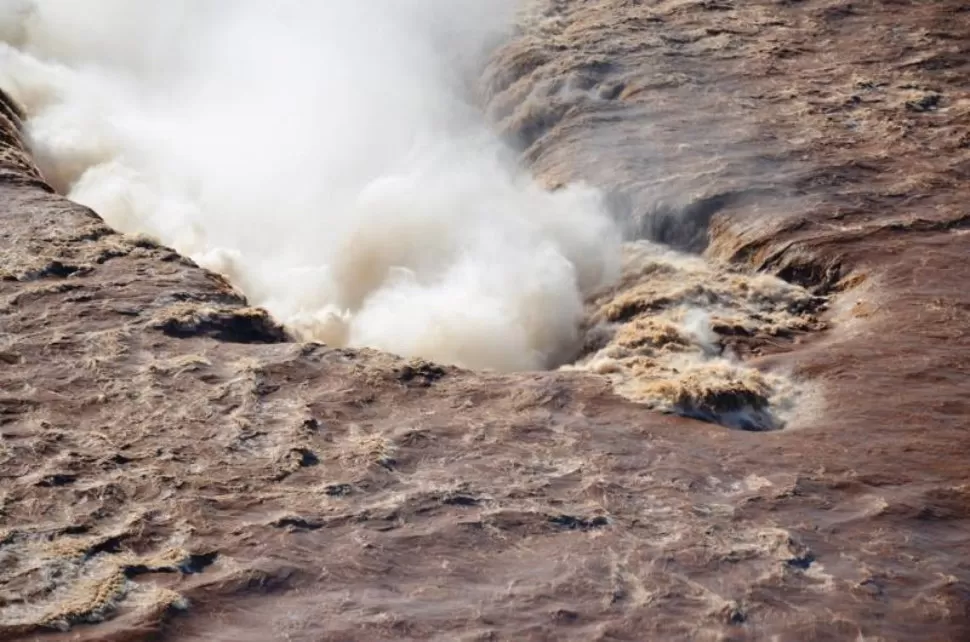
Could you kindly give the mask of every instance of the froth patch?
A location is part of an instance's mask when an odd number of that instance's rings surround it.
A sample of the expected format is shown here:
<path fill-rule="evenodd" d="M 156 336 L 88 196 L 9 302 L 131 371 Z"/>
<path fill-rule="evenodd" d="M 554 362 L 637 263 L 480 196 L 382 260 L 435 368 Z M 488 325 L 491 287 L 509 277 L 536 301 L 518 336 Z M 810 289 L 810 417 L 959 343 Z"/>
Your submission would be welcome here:
<path fill-rule="evenodd" d="M 742 273 L 710 264 L 697 257 L 682 255 L 648 242 L 636 242 L 624 247 L 623 274 L 617 286 L 590 303 L 584 354 L 572 367 L 608 376 L 619 394 L 652 408 L 741 429 L 761 431 L 779 429 L 792 417 L 801 393 L 799 385 L 784 373 L 764 372 L 744 363 L 737 352 L 748 342 L 769 342 L 823 327 L 817 315 L 827 302 L 799 287 L 767 275 Z"/>

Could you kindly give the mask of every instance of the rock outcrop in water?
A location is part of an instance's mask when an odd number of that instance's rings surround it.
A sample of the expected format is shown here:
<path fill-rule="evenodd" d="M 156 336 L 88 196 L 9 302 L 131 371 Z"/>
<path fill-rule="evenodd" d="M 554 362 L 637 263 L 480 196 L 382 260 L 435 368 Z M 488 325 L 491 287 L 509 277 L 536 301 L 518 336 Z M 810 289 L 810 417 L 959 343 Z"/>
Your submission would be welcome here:
<path fill-rule="evenodd" d="M 970 14 L 960 1 L 774 1 L 550 2 L 496 58 L 486 76 L 490 112 L 551 186 L 582 176 L 610 190 L 632 233 L 710 258 L 699 294 L 724 298 L 733 268 L 747 284 L 752 270 L 767 271 L 801 287 L 766 307 L 732 297 L 708 324 L 720 350 L 729 348 L 750 367 L 788 373 L 813 389 L 787 430 L 750 432 L 653 412 L 594 372 L 568 371 L 498 376 L 397 360 L 385 354 L 294 343 L 262 312 L 251 309 L 226 281 L 145 239 L 115 234 L 95 214 L 47 190 L 23 147 L 16 110 L 4 99 L 0 116 L 0 638 L 13 640 L 526 639 L 965 639 L 970 633 L 970 503 L 966 397 L 970 312 L 967 221 L 970 100 L 965 85 Z M 686 339 L 651 313 L 650 270 L 592 305 L 588 359 L 612 346 L 615 372 L 676 352 Z M 637 327 L 596 336 L 595 320 L 627 304 Z M 673 389 L 669 404 L 694 403 Z"/>

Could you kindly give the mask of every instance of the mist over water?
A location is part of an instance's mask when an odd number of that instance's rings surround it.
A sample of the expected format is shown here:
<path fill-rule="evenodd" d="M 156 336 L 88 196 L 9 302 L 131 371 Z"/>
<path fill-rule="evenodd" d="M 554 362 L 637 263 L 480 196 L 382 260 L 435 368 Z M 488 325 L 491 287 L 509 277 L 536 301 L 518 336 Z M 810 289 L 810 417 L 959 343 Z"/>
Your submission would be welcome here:
<path fill-rule="evenodd" d="M 120 231 L 145 233 L 227 276 L 256 304 L 266 307 L 300 337 L 337 345 L 366 346 L 473 367 L 513 370 L 555 366 L 574 354 L 585 295 L 617 276 L 620 240 L 596 191 L 579 185 L 549 192 L 538 186 L 486 126 L 469 90 L 489 50 L 511 26 L 517 0 L 224 1 L 216 0 L 6 0 L 0 14 L 0 84 L 27 110 L 27 134 L 44 175 L 59 191 L 92 208 Z"/>

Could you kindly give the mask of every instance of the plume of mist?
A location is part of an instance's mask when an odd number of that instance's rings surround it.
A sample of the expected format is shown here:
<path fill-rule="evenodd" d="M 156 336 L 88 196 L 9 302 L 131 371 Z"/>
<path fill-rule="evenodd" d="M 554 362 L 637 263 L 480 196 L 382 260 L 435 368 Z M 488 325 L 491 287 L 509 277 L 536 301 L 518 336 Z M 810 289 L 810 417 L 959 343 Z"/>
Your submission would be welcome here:
<path fill-rule="evenodd" d="M 619 238 L 596 191 L 577 184 L 551 193 L 540 188 L 485 126 L 470 89 L 487 52 L 511 27 L 517 0 L 277 0 L 165 0 L 7 0 L 0 11 L 0 84 L 27 109 L 27 134 L 42 171 L 55 188 L 93 209 L 120 231 L 146 233 L 228 277 L 257 305 L 263 305 L 301 337 L 339 345 L 366 346 L 468 366 L 512 370 L 555 366 L 575 350 L 585 295 L 618 275 Z"/>

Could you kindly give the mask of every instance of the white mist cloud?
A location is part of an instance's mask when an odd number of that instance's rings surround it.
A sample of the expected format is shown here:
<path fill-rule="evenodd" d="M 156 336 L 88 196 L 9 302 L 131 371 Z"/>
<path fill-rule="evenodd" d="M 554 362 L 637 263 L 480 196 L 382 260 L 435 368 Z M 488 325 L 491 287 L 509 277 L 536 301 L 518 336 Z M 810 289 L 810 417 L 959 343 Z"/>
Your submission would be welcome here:
<path fill-rule="evenodd" d="M 95 209 L 118 230 L 150 234 L 232 279 L 255 304 L 263 305 L 302 337 L 340 345 L 362 345 L 469 366 L 510 370 L 554 366 L 575 348 L 584 294 L 616 276 L 620 242 L 596 192 L 578 185 L 551 193 L 539 188 L 492 135 L 468 99 L 467 88 L 487 50 L 509 27 L 516 0 L 233 0 L 7 0 L 0 19 L 0 82 L 28 111 L 28 134 L 44 175 L 71 198 Z"/>

